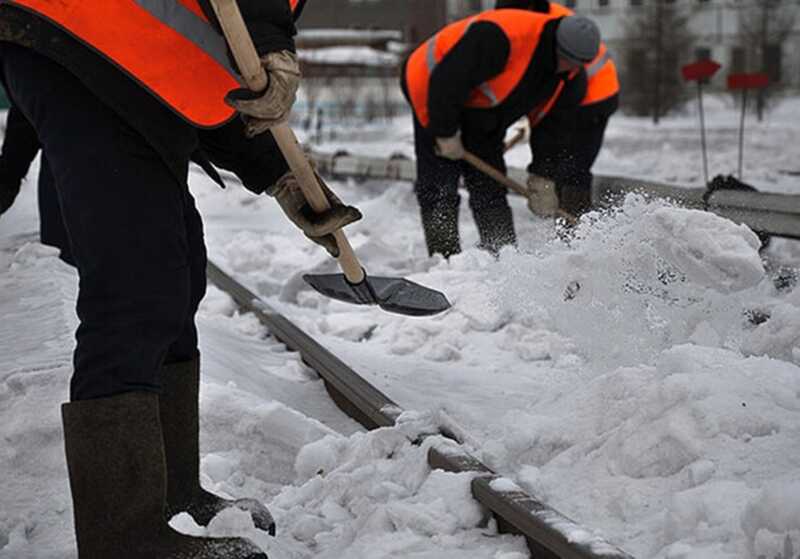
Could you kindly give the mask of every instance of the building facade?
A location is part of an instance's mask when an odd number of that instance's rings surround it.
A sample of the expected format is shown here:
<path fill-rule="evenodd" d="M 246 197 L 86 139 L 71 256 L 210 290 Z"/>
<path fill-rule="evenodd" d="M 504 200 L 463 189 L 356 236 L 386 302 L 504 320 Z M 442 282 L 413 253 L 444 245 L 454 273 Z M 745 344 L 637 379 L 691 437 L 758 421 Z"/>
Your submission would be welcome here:
<path fill-rule="evenodd" d="M 684 62 L 710 58 L 722 64 L 721 77 L 730 73 L 763 71 L 769 74 L 775 83 L 792 88 L 800 88 L 800 0 L 563 0 L 563 4 L 596 21 L 613 53 L 623 60 L 624 50 L 631 47 L 627 38 L 629 23 L 659 2 L 667 9 L 677 9 L 689 17 L 688 26 L 691 40 L 682 56 Z M 484 0 L 483 9 L 489 8 L 494 2 Z M 724 85 L 724 80 L 717 80 L 718 87 Z"/>
<path fill-rule="evenodd" d="M 450 14 L 448 8 L 449 0 L 327 0 L 310 3 L 303 13 L 299 23 L 300 30 L 309 29 L 375 29 L 396 30 L 402 32 L 404 41 L 412 45 L 417 44 L 430 36 L 447 23 Z"/>

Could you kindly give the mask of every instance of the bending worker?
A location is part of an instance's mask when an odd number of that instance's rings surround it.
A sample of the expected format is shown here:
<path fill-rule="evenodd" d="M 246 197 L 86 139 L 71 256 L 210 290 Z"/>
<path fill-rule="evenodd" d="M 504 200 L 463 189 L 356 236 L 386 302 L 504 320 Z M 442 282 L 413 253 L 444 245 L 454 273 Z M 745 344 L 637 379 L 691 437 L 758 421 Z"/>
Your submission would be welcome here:
<path fill-rule="evenodd" d="M 0 5 L 0 74 L 12 101 L 35 130 L 52 176 L 63 223 L 79 276 L 78 319 L 69 401 L 61 408 L 79 559 L 266 559 L 266 555 L 244 538 L 196 538 L 173 531 L 167 523 L 168 516 L 184 510 L 203 526 L 220 511 L 231 506 L 249 510 L 256 528 L 275 531 L 268 509 L 253 499 L 229 501 L 202 489 L 199 482 L 198 413 L 199 359 L 195 314 L 205 291 L 206 256 L 201 220 L 187 186 L 189 158 L 202 144 L 214 162 L 237 173 L 251 189 L 274 196 L 288 217 L 310 237 L 333 252 L 330 233 L 361 216 L 328 193 L 331 210 L 314 216 L 269 135 L 257 135 L 288 118 L 300 77 L 294 49 L 294 19 L 304 2 L 280 0 L 238 0 L 270 81 L 264 93 L 233 92 L 241 83 L 207 0 L 153 1 L 53 2 L 49 0 L 4 0 Z M 255 159 L 256 150 L 241 147 L 246 142 L 272 144 L 272 154 Z"/>
<path fill-rule="evenodd" d="M 533 160 L 529 168 L 533 182 L 539 175 L 555 181 L 557 197 L 552 203 L 569 213 L 578 216 L 591 208 L 592 167 L 601 149 L 608 121 L 618 108 L 620 88 L 616 66 L 605 44 L 601 42 L 597 56 L 585 66 L 587 81 L 587 90 L 576 109 L 570 101 L 563 103 L 559 100 L 543 111 L 532 113 L 529 117 L 531 126 L 530 143 Z M 497 0 L 496 8 L 523 9 L 556 17 L 572 16 L 574 12 L 565 6 L 545 0 Z"/>
<path fill-rule="evenodd" d="M 427 247 L 430 254 L 440 253 L 446 257 L 460 252 L 458 225 L 458 182 L 462 175 L 470 196 L 470 205 L 480 236 L 480 246 L 494 253 L 516 241 L 512 216 L 504 187 L 461 161 L 465 147 L 503 172 L 503 140 L 506 129 L 535 106 L 549 99 L 562 81 L 582 70 L 584 64 L 596 57 L 600 41 L 598 29 L 592 21 L 582 17 L 557 18 L 526 11 L 493 10 L 448 25 L 416 49 L 407 60 L 402 75 L 403 90 L 413 109 L 417 166 L 416 194 L 419 203 Z"/>

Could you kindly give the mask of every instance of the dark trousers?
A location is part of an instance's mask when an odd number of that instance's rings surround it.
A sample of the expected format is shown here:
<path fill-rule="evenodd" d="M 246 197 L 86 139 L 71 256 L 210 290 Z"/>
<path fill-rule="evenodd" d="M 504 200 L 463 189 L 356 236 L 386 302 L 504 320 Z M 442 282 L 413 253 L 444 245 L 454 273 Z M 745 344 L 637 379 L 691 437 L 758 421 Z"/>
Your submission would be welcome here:
<path fill-rule="evenodd" d="M 71 393 L 72 400 L 106 397 L 129 391 L 160 391 L 159 368 L 166 362 L 190 360 L 197 355 L 197 335 L 193 317 L 205 291 L 205 254 L 202 225 L 185 180 L 180 182 L 150 145 L 68 71 L 34 51 L 9 44 L 0 44 L 0 61 L 10 97 L 36 130 L 54 189 L 69 246 L 80 277 L 77 311 L 80 322 L 77 333 Z M 189 152 L 178 164 L 188 171 Z"/>
<path fill-rule="evenodd" d="M 555 181 L 561 209 L 578 216 L 590 210 L 592 205 L 591 194 L 593 176 L 591 169 L 601 149 L 610 115 L 582 115 L 579 108 L 571 133 L 565 135 L 556 115 L 549 117 L 531 132 L 531 144 L 533 156 L 532 172 Z"/>
<path fill-rule="evenodd" d="M 72 256 L 69 240 L 61 213 L 55 181 L 47 159 L 43 156 L 40 162 L 40 171 L 38 181 L 38 202 L 40 222 L 40 243 L 58 248 L 60 252 L 60 258 L 69 265 L 75 266 L 75 262 Z"/>
<path fill-rule="evenodd" d="M 417 175 L 415 190 L 420 207 L 427 247 L 430 255 L 438 253 L 448 257 L 461 251 L 458 224 L 458 214 L 460 199 L 458 192 L 459 183 L 462 177 L 469 194 L 469 204 L 479 232 L 481 248 L 497 253 L 502 246 L 515 244 L 516 238 L 511 210 L 508 204 L 506 188 L 463 161 L 454 161 L 437 156 L 434 150 L 435 138 L 415 119 L 414 126 Z M 484 143 L 471 142 L 470 136 L 464 136 L 465 147 L 501 171 L 505 173 L 501 137 L 498 142 Z"/>

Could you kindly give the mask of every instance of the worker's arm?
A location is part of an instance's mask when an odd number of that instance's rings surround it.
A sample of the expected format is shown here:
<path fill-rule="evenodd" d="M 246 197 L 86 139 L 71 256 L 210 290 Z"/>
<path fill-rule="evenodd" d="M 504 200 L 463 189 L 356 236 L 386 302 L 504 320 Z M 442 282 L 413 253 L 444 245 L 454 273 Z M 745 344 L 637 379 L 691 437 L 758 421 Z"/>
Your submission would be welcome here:
<path fill-rule="evenodd" d="M 238 5 L 259 55 L 286 50 L 294 52 L 295 48 L 293 36 L 297 33 L 294 23 L 295 19 L 288 0 L 238 0 Z M 211 22 L 219 29 L 217 19 L 209 0 L 199 0 L 202 9 Z M 301 10 L 303 6 L 298 6 Z"/>
<path fill-rule="evenodd" d="M 267 77 L 267 85 L 265 89 L 257 92 L 244 88 L 231 91 L 225 98 L 226 103 L 238 111 L 246 121 L 245 132 L 248 137 L 254 137 L 287 120 L 295 99 L 301 76 L 293 38 L 296 33 L 292 11 L 288 0 L 238 0 L 238 4 L 251 38 L 260 57 L 260 61 Z M 210 21 L 219 28 L 218 21 L 208 0 L 199 0 Z"/>
<path fill-rule="evenodd" d="M 451 137 L 460 129 L 460 115 L 472 90 L 501 73 L 507 64 L 511 48 L 509 40 L 499 26 L 490 22 L 477 22 L 470 27 L 460 40 L 439 63 L 431 74 L 430 81 L 428 103 L 430 118 L 429 130 L 435 137 Z"/>
<path fill-rule="evenodd" d="M 13 203 L 20 190 L 22 180 L 27 174 L 32 161 L 41 147 L 36 132 L 22 113 L 13 106 L 9 110 L 6 125 L 5 135 L 2 146 L 2 153 L 0 157 L 0 214 L 4 213 Z"/>
<path fill-rule="evenodd" d="M 545 153 L 555 153 L 562 152 L 566 146 L 571 144 L 577 123 L 578 110 L 587 90 L 587 77 L 585 72 L 582 68 L 577 74 L 570 79 L 566 79 L 564 87 L 554 105 L 547 115 L 536 126 L 532 127 L 529 140 L 533 160 L 541 159 Z"/>
<path fill-rule="evenodd" d="M 244 133 L 245 123 L 240 119 L 235 119 L 219 128 L 199 130 L 200 147 L 203 153 L 214 166 L 234 173 L 247 189 L 257 194 L 263 193 L 272 186 L 290 169 L 270 132 L 247 139 Z"/>

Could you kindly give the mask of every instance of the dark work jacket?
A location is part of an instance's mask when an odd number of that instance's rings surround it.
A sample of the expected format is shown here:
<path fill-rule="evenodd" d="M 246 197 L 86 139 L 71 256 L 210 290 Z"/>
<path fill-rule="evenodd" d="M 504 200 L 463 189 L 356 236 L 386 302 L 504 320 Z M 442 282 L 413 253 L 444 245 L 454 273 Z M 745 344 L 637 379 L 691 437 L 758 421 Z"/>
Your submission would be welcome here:
<path fill-rule="evenodd" d="M 288 167 L 271 134 L 262 134 L 251 140 L 244 136 L 244 124 L 240 119 L 236 119 L 218 128 L 198 131 L 199 149 L 192 154 L 192 160 L 203 167 L 213 179 L 221 183 L 218 173 L 212 168 L 206 167 L 208 163 L 236 174 L 246 188 L 256 193 L 261 193 L 287 171 Z M 0 174 L 5 179 L 18 182 L 24 178 L 31 164 L 41 147 L 35 130 L 21 112 L 12 105 L 9 109 L 0 160 Z"/>
<path fill-rule="evenodd" d="M 487 21 L 475 22 L 437 66 L 431 75 L 428 102 L 430 117 L 429 133 L 438 137 L 452 136 L 460 128 L 465 138 L 481 136 L 488 142 L 501 142 L 506 129 L 520 118 L 528 114 L 533 108 L 551 97 L 560 81 L 567 76 L 556 74 L 557 58 L 555 43 L 555 32 L 561 19 L 555 19 L 546 23 L 540 36 L 540 40 L 523 77 L 508 97 L 494 108 L 469 108 L 464 105 L 472 89 L 500 73 L 506 65 L 511 49 L 509 40 L 498 25 Z M 404 70 L 401 86 L 408 97 Z"/>
<path fill-rule="evenodd" d="M 30 12 L 0 1 L 0 40 L 15 43 L 34 50 L 56 62 L 71 72 L 101 101 L 113 109 L 129 125 L 146 139 L 160 155 L 173 174 L 183 183 L 186 179 L 186 160 L 200 148 L 198 131 L 105 58 L 54 24 Z M 293 36 L 296 32 L 293 18 L 286 0 L 239 0 L 239 5 L 260 54 L 285 49 L 294 50 Z M 274 145 L 274 140 L 261 136 L 246 144 L 249 148 L 262 143 Z M 288 167 L 280 156 L 282 167 L 271 172 L 282 174 Z M 266 177 L 263 189 L 271 184 Z M 214 161 L 215 157 L 209 153 L 208 158 Z M 242 126 L 233 122 L 227 126 Z"/>

